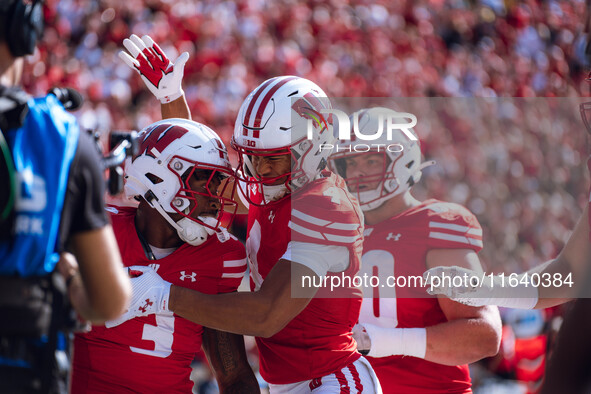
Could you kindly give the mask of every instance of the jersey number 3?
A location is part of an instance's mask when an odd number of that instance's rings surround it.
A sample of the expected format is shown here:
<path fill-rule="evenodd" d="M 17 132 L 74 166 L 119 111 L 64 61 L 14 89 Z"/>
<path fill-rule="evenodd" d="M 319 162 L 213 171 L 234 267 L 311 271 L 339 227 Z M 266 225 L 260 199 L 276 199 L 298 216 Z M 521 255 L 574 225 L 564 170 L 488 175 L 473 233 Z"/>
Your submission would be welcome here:
<path fill-rule="evenodd" d="M 156 326 L 149 324 L 144 324 L 142 339 L 145 340 L 153 341 L 155 344 L 154 350 L 151 350 L 130 346 L 131 351 L 142 354 L 162 358 L 168 357 L 172 352 L 172 348 L 174 328 L 174 316 L 172 312 L 167 312 L 166 314 L 160 313 L 155 315 L 156 322 Z"/>

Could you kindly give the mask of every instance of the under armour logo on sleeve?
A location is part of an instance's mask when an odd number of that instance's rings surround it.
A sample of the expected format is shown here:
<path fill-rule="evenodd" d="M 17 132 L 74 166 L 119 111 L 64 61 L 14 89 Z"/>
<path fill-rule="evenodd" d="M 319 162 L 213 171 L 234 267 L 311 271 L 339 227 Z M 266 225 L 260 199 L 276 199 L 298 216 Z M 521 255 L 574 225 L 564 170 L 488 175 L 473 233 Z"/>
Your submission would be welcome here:
<path fill-rule="evenodd" d="M 197 273 L 193 272 L 192 271 L 190 275 L 188 275 L 184 272 L 186 271 L 182 271 L 181 270 L 179 279 L 183 281 L 190 278 L 191 280 L 191 282 L 195 282 Z"/>

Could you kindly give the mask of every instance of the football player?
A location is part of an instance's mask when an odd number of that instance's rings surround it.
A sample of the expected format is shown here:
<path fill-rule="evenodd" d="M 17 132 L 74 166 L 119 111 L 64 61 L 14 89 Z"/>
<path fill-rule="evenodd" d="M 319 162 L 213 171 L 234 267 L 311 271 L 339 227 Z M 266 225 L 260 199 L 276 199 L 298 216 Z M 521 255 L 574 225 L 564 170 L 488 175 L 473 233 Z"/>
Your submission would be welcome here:
<path fill-rule="evenodd" d="M 430 287 L 429 291 L 433 294 L 442 294 L 464 304 L 477 306 L 486 305 L 496 305 L 506 307 L 524 309 L 543 309 L 564 303 L 578 296 L 589 298 L 589 294 L 584 292 L 591 280 L 591 235 L 589 231 L 591 219 L 589 207 L 586 203 L 581 217 L 575 227 L 566 244 L 557 257 L 518 276 L 510 284 L 505 274 L 504 281 L 498 276 L 484 276 L 484 281 L 477 286 L 471 286 L 470 281 L 452 280 L 457 277 L 462 278 L 476 276 L 481 277 L 481 273 L 462 267 L 434 267 L 425 272 L 424 277 L 450 277 L 451 281 L 437 281 L 435 286 Z M 581 112 L 587 131 L 591 132 L 588 114 L 591 109 L 591 102 L 581 104 Z M 586 164 L 591 171 L 591 156 Z M 537 283 L 532 281 L 534 277 L 542 280 Z M 451 287 L 451 283 L 459 284 Z"/>
<path fill-rule="evenodd" d="M 467 364 L 498 353 L 502 324 L 496 307 L 468 307 L 444 297 L 425 297 L 421 283 L 411 284 L 410 278 L 421 278 L 425 269 L 439 265 L 453 264 L 475 269 L 481 265 L 477 254 L 482 248 L 482 230 L 475 216 L 461 205 L 431 199 L 419 202 L 410 191 L 421 177 L 421 170 L 431 163 L 422 163 L 419 143 L 401 132 L 393 134 L 389 140 L 386 132 L 372 143 L 376 148 L 360 154 L 355 149 L 356 139 L 339 142 L 338 149 L 329 158 L 330 168 L 345 179 L 350 192 L 359 199 L 365 218 L 365 230 L 361 273 L 380 278 L 381 285 L 373 288 L 373 298 L 364 298 L 359 323 L 353 331 L 359 350 L 367 354 L 385 392 L 439 393 L 444 392 L 464 393 L 471 392 L 471 381 Z M 377 107 L 358 111 L 351 119 L 358 118 L 359 131 L 366 135 L 375 135 L 377 130 L 386 130 L 388 118 L 396 119 L 397 113 L 390 109 Z M 387 285 L 388 277 L 408 278 L 409 282 L 404 288 Z"/>
<path fill-rule="evenodd" d="M 359 269 L 363 228 L 363 217 L 358 205 L 348 192 L 343 180 L 334 174 L 324 170 L 328 151 L 320 149 L 321 144 L 334 143 L 331 125 L 317 112 L 322 108 L 330 108 L 330 103 L 322 89 L 309 80 L 293 76 L 271 78 L 253 90 L 243 103 L 235 123 L 232 145 L 241 155 L 237 173 L 241 183 L 241 194 L 249 205 L 247 248 L 252 292 L 212 295 L 165 283 L 154 271 L 145 271 L 141 277 L 132 280 L 134 294 L 129 311 L 124 317 L 171 311 L 201 325 L 231 332 L 255 336 L 260 354 L 260 371 L 273 393 L 382 392 L 370 365 L 356 350 L 352 329 L 357 320 L 361 303 L 361 293 L 354 286 L 340 286 L 338 298 L 319 297 L 315 286 L 301 288 L 302 279 L 329 277 L 337 274 L 354 275 Z M 144 304 L 133 302 L 137 299 L 163 300 L 140 310 Z M 307 138 L 306 127 L 309 120 L 313 123 L 312 138 Z M 292 290 L 299 291 L 298 297 L 292 297 Z"/>
<path fill-rule="evenodd" d="M 211 294 L 233 292 L 238 288 L 247 266 L 244 246 L 221 226 L 222 215 L 234 215 L 236 201 L 222 197 L 224 179 L 233 176 L 226 149 L 215 133 L 205 126 L 186 119 L 167 119 L 148 126 L 140 134 L 140 151 L 126 167 L 125 194 L 139 201 L 139 207 L 111 207 L 111 220 L 125 266 L 133 266 L 140 272 L 148 267 L 176 286 Z M 75 393 L 106 392 L 192 392 L 193 383 L 190 379 L 191 362 L 202 346 L 215 373 L 221 392 L 259 392 L 258 383 L 247 361 L 242 336 L 210 329 L 189 321 L 167 310 L 163 300 L 143 298 L 136 307 L 147 308 L 154 303 L 160 303 L 159 313 L 132 319 L 120 325 L 93 326 L 91 332 L 76 334 L 71 391 Z M 225 187 L 233 187 L 225 181 Z"/>
<path fill-rule="evenodd" d="M 464 281 L 456 281 L 457 286 L 450 286 L 449 282 L 440 282 L 428 291 L 433 294 L 443 294 L 458 302 L 468 305 L 494 305 L 522 309 L 542 309 L 565 303 L 578 297 L 560 329 L 552 355 L 549 360 L 541 393 L 569 392 L 578 393 L 589 392 L 588 356 L 591 345 L 588 333 L 591 326 L 591 321 L 588 317 L 591 306 L 588 292 L 591 277 L 591 235 L 589 231 L 591 219 L 589 208 L 591 197 L 590 193 L 589 203 L 585 205 L 582 215 L 577 223 L 566 244 L 556 258 L 517 276 L 512 283 L 503 282 L 498 276 L 493 277 L 485 276 L 487 280 L 477 286 L 472 286 Z M 452 282 L 457 277 L 481 276 L 481 272 L 455 266 L 453 267 L 434 267 L 426 271 L 424 277 L 448 276 Z M 591 103 L 582 103 L 580 108 L 587 131 L 591 132 L 589 117 Z M 540 275 L 537 277 L 550 279 L 539 286 L 534 286 L 532 274 Z M 591 157 L 586 164 L 591 171 Z"/>

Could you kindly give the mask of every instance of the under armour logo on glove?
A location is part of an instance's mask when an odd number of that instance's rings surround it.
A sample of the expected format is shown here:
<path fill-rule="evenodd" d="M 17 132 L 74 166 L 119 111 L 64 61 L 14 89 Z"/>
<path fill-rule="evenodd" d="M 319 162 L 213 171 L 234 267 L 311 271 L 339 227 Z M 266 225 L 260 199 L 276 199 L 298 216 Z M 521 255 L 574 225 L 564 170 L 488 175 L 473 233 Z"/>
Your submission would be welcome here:
<path fill-rule="evenodd" d="M 149 300 L 151 299 L 146 299 L 144 305 L 139 307 L 139 309 L 142 313 L 146 313 L 147 309 L 154 304 Z"/>
<path fill-rule="evenodd" d="M 167 311 L 171 284 L 162 279 L 151 267 L 141 266 L 133 266 L 129 268 L 132 273 L 137 271 L 139 275 L 131 278 L 130 280 L 132 287 L 132 295 L 128 311 L 118 318 L 105 323 L 106 328 L 111 328 L 119 325 L 135 317 L 144 316 L 151 314 Z"/>
<path fill-rule="evenodd" d="M 119 52 L 119 57 L 131 68 L 137 71 L 148 88 L 162 103 L 168 103 L 177 99 L 184 94 L 181 85 L 184 72 L 184 67 L 189 57 L 188 53 L 184 52 L 178 57 L 174 63 L 170 61 L 159 46 L 149 36 L 145 35 L 141 39 L 135 35 L 131 35 L 129 39 L 124 39 L 123 44 L 129 53 L 122 51 Z"/>

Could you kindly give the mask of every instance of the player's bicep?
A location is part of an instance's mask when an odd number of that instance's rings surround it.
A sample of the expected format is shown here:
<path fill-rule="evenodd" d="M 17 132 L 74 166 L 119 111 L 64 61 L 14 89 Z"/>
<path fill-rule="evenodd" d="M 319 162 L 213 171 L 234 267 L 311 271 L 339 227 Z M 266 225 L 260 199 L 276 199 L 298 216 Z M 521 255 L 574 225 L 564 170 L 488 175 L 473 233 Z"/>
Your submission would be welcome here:
<path fill-rule="evenodd" d="M 259 392 L 259 388 L 251 368 L 248 363 L 245 349 L 243 336 L 213 329 L 204 326 L 202 346 L 211 367 L 222 392 L 234 392 L 236 388 L 242 392 Z"/>
<path fill-rule="evenodd" d="M 482 266 L 476 252 L 470 249 L 430 249 L 426 256 L 426 263 L 427 269 L 439 266 L 458 266 L 470 269 L 479 273 L 482 272 Z"/>

